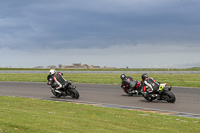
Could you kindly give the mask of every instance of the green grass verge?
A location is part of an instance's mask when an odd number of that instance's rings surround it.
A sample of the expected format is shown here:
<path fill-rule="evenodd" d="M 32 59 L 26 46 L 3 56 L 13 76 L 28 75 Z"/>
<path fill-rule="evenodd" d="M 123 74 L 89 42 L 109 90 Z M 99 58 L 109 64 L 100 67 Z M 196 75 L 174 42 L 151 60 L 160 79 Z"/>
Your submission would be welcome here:
<path fill-rule="evenodd" d="M 71 103 L 49 101 L 33 99 L 14 97 L 0 96 L 0 132 L 11 133 L 103 133 L 129 133 L 133 132 L 135 133 L 140 132 L 173 133 L 171 132 L 182 133 L 186 132 L 191 133 L 195 133 L 200 132 L 200 121 L 199 119 L 174 116 L 164 115 L 153 113 L 144 112 L 127 110 L 112 108 L 94 107 L 96 106 Z"/>
<path fill-rule="evenodd" d="M 121 82 L 120 78 L 120 74 L 107 74 L 81 73 L 71 73 L 67 74 L 68 73 L 64 74 L 64 78 L 67 80 L 72 80 L 73 83 L 85 83 L 104 84 L 120 84 Z M 168 83 L 169 86 L 174 86 L 193 87 L 200 87 L 200 74 L 149 74 L 149 77 L 153 77 L 156 80 L 162 83 Z M 36 74 L 24 73 L 26 74 L 20 73 L 1 73 L 0 76 L 0 81 L 18 81 L 37 82 L 47 82 L 47 80 L 46 78 L 48 74 Z M 126 74 L 130 76 L 131 76 L 135 79 L 141 80 L 141 74 Z"/>

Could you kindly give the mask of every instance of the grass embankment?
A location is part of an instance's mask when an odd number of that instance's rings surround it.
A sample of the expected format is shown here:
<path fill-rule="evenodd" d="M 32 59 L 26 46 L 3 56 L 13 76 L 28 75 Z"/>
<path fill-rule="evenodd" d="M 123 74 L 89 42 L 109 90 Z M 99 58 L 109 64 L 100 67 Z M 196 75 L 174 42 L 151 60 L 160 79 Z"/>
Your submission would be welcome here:
<path fill-rule="evenodd" d="M 135 111 L 125 110 L 113 108 L 109 108 L 97 107 L 90 105 L 84 105 L 80 104 L 59 102 L 51 101 L 44 101 L 35 99 L 21 98 L 2 96 L 0 98 L 0 132 L 15 133 L 66 133 L 74 133 L 78 132 L 87 133 L 100 133 L 104 132 L 109 133 L 114 133 L 149 132 L 166 133 L 171 132 L 182 133 L 186 132 L 195 133 L 200 132 L 200 119 L 163 115 L 159 114 Z"/>
<path fill-rule="evenodd" d="M 66 80 L 72 80 L 73 83 L 85 83 L 104 84 L 120 84 L 121 82 L 120 78 L 120 74 L 107 74 L 81 73 L 67 73 L 63 75 Z M 193 87 L 200 87 L 200 74 L 149 74 L 149 77 L 153 77 L 156 80 L 162 83 L 168 83 L 168 86 L 174 86 Z M 47 80 L 46 78 L 48 74 L 34 74 L 24 73 L 26 74 L 20 73 L 1 73 L 0 76 L 0 81 L 18 81 L 37 82 L 47 82 Z M 127 74 L 127 75 L 132 77 L 135 79 L 141 80 L 141 74 Z"/>

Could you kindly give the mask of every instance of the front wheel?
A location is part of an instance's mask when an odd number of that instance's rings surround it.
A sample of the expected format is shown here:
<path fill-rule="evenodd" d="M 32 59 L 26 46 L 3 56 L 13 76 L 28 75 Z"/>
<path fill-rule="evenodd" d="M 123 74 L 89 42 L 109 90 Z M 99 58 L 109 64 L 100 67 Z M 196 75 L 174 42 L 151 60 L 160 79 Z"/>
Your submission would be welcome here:
<path fill-rule="evenodd" d="M 167 102 L 172 103 L 174 103 L 176 100 L 176 98 L 174 94 L 170 91 L 165 91 L 163 94 L 163 96 Z"/>
<path fill-rule="evenodd" d="M 69 91 L 69 95 L 74 99 L 78 99 L 79 98 L 79 94 L 77 90 L 75 89 L 70 89 Z"/>
<path fill-rule="evenodd" d="M 146 100 L 150 102 L 154 100 L 153 99 L 147 92 L 144 92 L 143 96 Z"/>

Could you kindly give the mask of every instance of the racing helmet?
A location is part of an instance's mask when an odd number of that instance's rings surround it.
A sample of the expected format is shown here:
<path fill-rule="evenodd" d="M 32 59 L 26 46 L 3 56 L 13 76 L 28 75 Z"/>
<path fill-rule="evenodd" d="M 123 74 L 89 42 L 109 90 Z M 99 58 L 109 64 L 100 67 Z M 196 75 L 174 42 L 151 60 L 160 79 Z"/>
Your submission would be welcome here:
<path fill-rule="evenodd" d="M 125 74 L 121 74 L 120 79 L 121 77 L 121 81 L 122 80 L 126 78 L 126 75 Z"/>
<path fill-rule="evenodd" d="M 148 78 L 148 77 L 147 73 L 144 73 L 144 75 L 143 73 L 141 77 L 143 81 L 147 78 Z"/>
<path fill-rule="evenodd" d="M 52 69 L 48 72 L 50 72 L 50 75 L 52 75 L 56 73 L 56 70 L 54 69 Z"/>

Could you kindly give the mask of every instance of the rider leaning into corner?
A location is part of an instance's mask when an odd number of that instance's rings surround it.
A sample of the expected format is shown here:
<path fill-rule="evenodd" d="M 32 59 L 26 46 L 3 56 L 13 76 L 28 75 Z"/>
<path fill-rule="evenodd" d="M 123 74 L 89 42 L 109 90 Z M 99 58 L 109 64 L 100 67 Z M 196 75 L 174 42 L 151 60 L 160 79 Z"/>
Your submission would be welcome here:
<path fill-rule="evenodd" d="M 144 88 L 144 86 L 148 86 L 149 88 L 148 90 L 147 88 L 147 93 L 150 93 L 148 94 L 152 93 L 159 88 L 159 83 L 155 82 L 156 81 L 152 78 L 149 78 L 147 74 L 148 73 L 144 73 L 144 75 L 143 73 L 141 77 L 142 79 L 142 88 Z"/>
<path fill-rule="evenodd" d="M 130 86 L 131 91 L 133 91 L 136 86 L 138 82 L 137 80 L 134 81 L 132 77 L 128 76 L 124 75 L 126 74 L 121 74 L 120 79 L 121 77 L 122 83 L 122 87 L 126 87 L 127 85 Z M 140 89 L 137 91 L 142 91 Z M 139 86 L 139 88 L 140 88 L 140 87 Z"/>
<path fill-rule="evenodd" d="M 122 85 L 126 86 L 127 84 L 130 85 L 130 81 L 133 81 L 133 78 L 129 76 L 124 75 L 126 74 L 121 74 L 120 79 L 121 77 L 122 83 Z"/>
<path fill-rule="evenodd" d="M 53 84 L 54 81 L 57 85 L 55 91 L 59 93 L 60 93 L 62 92 L 58 89 L 64 88 L 64 86 L 65 86 L 67 82 L 63 77 L 63 73 L 58 72 L 57 73 L 55 69 L 52 69 L 49 71 L 50 73 L 47 78 L 49 81 L 47 84 L 49 85 Z"/>

